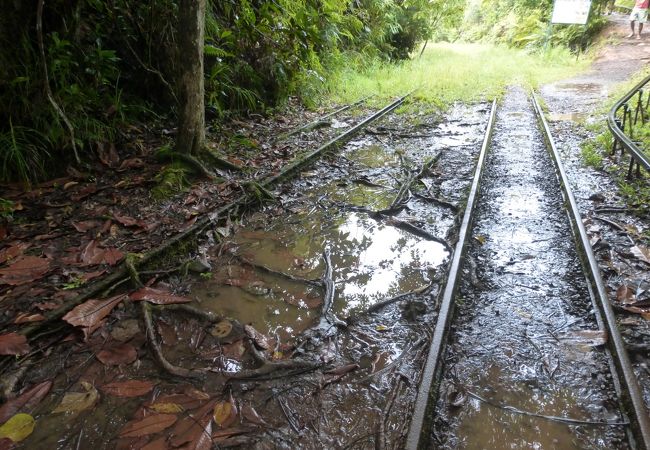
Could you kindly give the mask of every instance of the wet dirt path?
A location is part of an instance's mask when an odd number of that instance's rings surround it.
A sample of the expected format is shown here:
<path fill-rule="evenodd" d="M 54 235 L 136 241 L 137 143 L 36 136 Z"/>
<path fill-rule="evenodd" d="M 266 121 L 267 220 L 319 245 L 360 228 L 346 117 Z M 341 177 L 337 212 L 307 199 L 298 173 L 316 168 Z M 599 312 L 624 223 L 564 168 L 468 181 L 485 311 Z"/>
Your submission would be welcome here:
<path fill-rule="evenodd" d="M 439 395 L 433 440 L 441 448 L 481 449 L 486 448 L 603 449 L 626 448 L 625 426 L 578 423 L 583 422 L 625 422 L 620 414 L 606 354 L 603 349 L 604 337 L 598 330 L 587 286 L 575 248 L 560 189 L 528 96 L 521 88 L 514 88 L 507 93 L 498 114 L 473 232 L 473 239 L 468 254 L 471 261 L 457 298 L 457 308 L 445 357 L 446 365 Z M 553 416 L 574 419 L 571 424 L 541 416 Z"/>

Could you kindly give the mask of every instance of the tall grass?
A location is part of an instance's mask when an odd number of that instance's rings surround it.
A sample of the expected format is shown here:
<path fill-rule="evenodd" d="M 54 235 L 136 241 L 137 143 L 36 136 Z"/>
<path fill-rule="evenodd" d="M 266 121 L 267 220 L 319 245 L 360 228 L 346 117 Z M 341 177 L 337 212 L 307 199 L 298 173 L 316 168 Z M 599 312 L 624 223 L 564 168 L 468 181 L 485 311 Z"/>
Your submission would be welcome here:
<path fill-rule="evenodd" d="M 375 63 L 361 70 L 346 69 L 329 79 L 328 84 L 331 100 L 336 103 L 348 103 L 373 93 L 378 103 L 417 89 L 416 95 L 423 100 L 439 106 L 447 105 L 456 101 L 475 101 L 489 99 L 499 96 L 508 85 L 518 84 L 530 87 L 571 76 L 584 69 L 589 61 L 583 57 L 578 59 L 567 50 L 555 48 L 545 53 L 531 54 L 523 51 L 499 46 L 479 44 L 435 44 L 428 47 L 421 56 L 399 65 Z"/>

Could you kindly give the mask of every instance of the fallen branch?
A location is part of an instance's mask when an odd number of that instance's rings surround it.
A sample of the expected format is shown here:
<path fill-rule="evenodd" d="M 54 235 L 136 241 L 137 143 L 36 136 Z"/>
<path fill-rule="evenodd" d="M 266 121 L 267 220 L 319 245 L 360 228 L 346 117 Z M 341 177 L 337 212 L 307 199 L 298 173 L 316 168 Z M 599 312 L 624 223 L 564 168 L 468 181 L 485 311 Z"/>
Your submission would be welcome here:
<path fill-rule="evenodd" d="M 317 287 L 322 287 L 322 284 L 317 280 L 311 280 L 302 278 L 289 274 L 283 272 L 277 271 L 266 266 L 250 261 L 239 255 L 234 256 L 243 264 L 254 268 L 260 271 L 265 273 L 292 281 L 306 284 Z"/>
<path fill-rule="evenodd" d="M 301 369 L 313 370 L 321 366 L 320 363 L 295 359 L 275 361 L 269 361 L 256 347 L 251 338 L 246 339 L 247 348 L 255 361 L 262 365 L 255 369 L 250 369 L 232 373 L 224 373 L 228 378 L 235 379 L 255 379 L 279 370 L 291 371 Z"/>
<path fill-rule="evenodd" d="M 413 195 L 427 202 L 431 203 L 450 209 L 455 213 L 457 213 L 459 208 L 455 205 L 449 202 L 432 197 L 417 193 Z"/>
<path fill-rule="evenodd" d="M 410 195 L 411 189 L 414 183 L 421 179 L 424 175 L 432 166 L 436 164 L 442 155 L 442 152 L 440 152 L 432 158 L 426 160 L 418 172 L 411 172 L 407 175 L 406 179 L 402 184 L 395 198 L 388 209 L 393 210 L 401 207 L 407 202 Z"/>
<path fill-rule="evenodd" d="M 421 294 L 427 291 L 432 287 L 434 283 L 432 282 L 425 286 L 406 292 L 397 295 L 391 298 L 375 303 L 369 307 L 365 310 L 355 315 L 349 317 L 345 320 L 349 324 L 355 323 L 358 319 L 362 317 L 376 312 L 382 309 L 387 306 L 400 301 L 411 296 Z"/>
<path fill-rule="evenodd" d="M 325 263 L 325 270 L 321 279 L 322 284 L 324 288 L 323 305 L 321 315 L 321 321 L 320 328 L 323 328 L 323 319 L 332 326 L 340 326 L 347 327 L 347 324 L 336 317 L 331 311 L 334 300 L 335 292 L 335 288 L 333 278 L 333 272 L 330 252 L 327 248 L 322 255 Z"/>
<path fill-rule="evenodd" d="M 385 222 L 389 225 L 394 226 L 422 238 L 442 244 L 451 255 L 454 251 L 450 244 L 445 240 L 434 235 L 408 222 L 393 218 L 390 218 Z"/>
<path fill-rule="evenodd" d="M 633 246 L 637 244 L 635 242 L 633 239 L 629 234 L 625 228 L 619 224 L 613 221 L 603 217 L 594 215 L 593 214 L 592 218 L 608 224 L 618 230 L 625 234 L 628 239 Z"/>

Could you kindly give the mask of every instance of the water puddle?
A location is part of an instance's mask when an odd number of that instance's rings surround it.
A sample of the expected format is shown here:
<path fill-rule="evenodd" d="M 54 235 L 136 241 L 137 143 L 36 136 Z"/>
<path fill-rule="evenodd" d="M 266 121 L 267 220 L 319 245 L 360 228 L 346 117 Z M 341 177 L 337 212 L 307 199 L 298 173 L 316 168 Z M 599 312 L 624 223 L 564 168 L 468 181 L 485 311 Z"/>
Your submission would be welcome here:
<path fill-rule="evenodd" d="M 497 367 L 492 367 L 476 375 L 481 379 L 473 388 L 475 392 L 467 393 L 465 404 L 452 414 L 460 423 L 456 436 L 457 440 L 457 448 L 470 449 L 539 449 L 576 450 L 585 448 L 585 442 L 589 442 L 589 449 L 605 449 L 610 448 L 598 439 L 601 430 L 594 431 L 593 427 L 581 427 L 551 419 L 531 416 L 525 413 L 588 420 L 591 415 L 577 405 L 580 400 L 576 397 L 577 393 L 566 390 L 540 387 L 535 388 L 526 383 L 514 382 L 510 376 L 503 377 Z M 576 429 L 579 429 L 582 441 L 575 439 Z"/>
<path fill-rule="evenodd" d="M 559 122 L 563 121 L 576 122 L 578 123 L 583 122 L 588 118 L 588 114 L 582 113 L 573 112 L 571 113 L 551 113 L 547 116 L 550 122 Z"/>
<path fill-rule="evenodd" d="M 336 286 L 334 311 L 345 318 L 354 311 L 364 309 L 378 301 L 425 286 L 431 282 L 431 272 L 445 262 L 449 255 L 443 244 L 425 240 L 393 226 L 379 222 L 362 213 L 341 213 L 329 219 L 319 210 L 311 214 L 276 218 L 263 229 L 256 229 L 261 224 L 253 222 L 238 232 L 233 239 L 243 259 L 272 269 L 309 279 L 318 279 L 324 269 L 322 258 L 323 247 L 330 248 Z M 265 273 L 244 264 L 233 263 L 217 270 L 212 279 L 194 287 L 193 292 L 199 299 L 203 308 L 225 316 L 238 318 L 242 323 L 251 323 L 263 333 L 277 334 L 284 339 L 293 337 L 308 328 L 319 314 L 321 304 L 319 288 Z"/>

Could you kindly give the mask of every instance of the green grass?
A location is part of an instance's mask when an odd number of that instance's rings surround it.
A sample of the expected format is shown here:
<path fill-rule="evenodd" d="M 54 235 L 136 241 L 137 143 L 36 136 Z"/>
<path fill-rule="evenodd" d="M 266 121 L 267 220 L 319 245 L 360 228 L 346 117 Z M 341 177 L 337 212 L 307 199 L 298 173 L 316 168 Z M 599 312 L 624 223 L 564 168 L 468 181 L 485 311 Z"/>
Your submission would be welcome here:
<path fill-rule="evenodd" d="M 387 99 L 402 95 L 417 88 L 417 98 L 441 107 L 457 101 L 474 101 L 491 99 L 500 95 L 508 85 L 516 84 L 533 87 L 576 74 L 588 65 L 587 57 L 578 59 L 565 50 L 553 48 L 545 54 L 530 54 L 523 51 L 499 46 L 480 44 L 434 44 L 427 47 L 421 58 L 416 57 L 399 65 L 377 63 L 361 71 L 348 69 L 329 79 L 330 100 L 335 103 L 349 103 L 374 93 L 376 102 L 384 104 Z"/>

